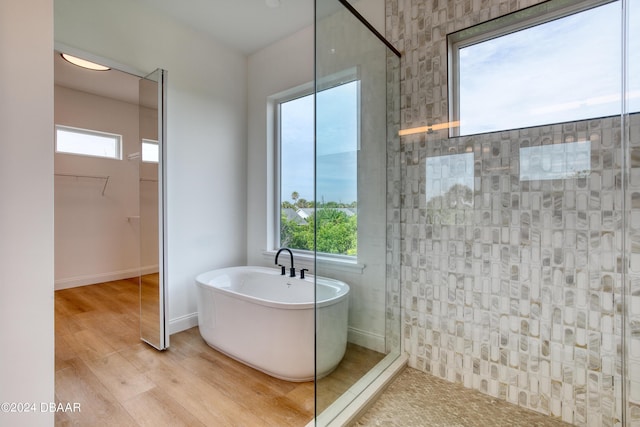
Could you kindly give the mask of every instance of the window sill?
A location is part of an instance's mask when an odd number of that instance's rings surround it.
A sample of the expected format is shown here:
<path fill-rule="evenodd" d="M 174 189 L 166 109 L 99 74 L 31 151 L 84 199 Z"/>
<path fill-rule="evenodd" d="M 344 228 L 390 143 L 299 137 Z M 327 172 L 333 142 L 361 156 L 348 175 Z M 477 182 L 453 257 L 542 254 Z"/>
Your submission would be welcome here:
<path fill-rule="evenodd" d="M 320 271 L 328 269 L 355 274 L 362 274 L 364 270 L 367 266 L 359 263 L 355 260 L 336 257 L 331 257 L 319 255 L 317 258 L 317 265 Z M 307 268 L 315 274 L 314 267 L 314 256 L 311 254 L 294 252 L 294 258 L 296 269 Z M 277 251 L 271 250 L 267 250 L 262 252 L 264 258 L 273 264 Z M 285 265 L 288 265 L 288 256 L 285 259 Z M 282 257 L 289 254 L 280 254 Z"/>

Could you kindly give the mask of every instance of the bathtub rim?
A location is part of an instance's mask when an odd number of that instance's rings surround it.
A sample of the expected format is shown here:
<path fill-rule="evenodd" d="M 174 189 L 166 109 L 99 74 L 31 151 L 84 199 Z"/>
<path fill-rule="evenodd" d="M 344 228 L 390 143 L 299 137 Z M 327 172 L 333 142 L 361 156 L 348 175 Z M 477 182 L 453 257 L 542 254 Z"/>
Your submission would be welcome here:
<path fill-rule="evenodd" d="M 261 266 L 233 266 L 210 270 L 199 274 L 195 279 L 196 285 L 204 289 L 209 289 L 214 292 L 219 292 L 244 301 L 280 309 L 302 309 L 319 308 L 332 305 L 348 298 L 350 292 L 350 288 L 348 284 L 340 280 L 309 274 L 303 279 L 297 277 L 293 278 L 286 276 L 282 276 L 279 269 Z M 295 302 L 287 302 L 265 299 L 241 293 L 231 289 L 214 285 L 210 283 L 218 275 L 232 273 L 245 272 L 251 271 L 268 274 L 290 280 L 301 280 L 315 287 L 319 284 L 338 289 L 337 293 L 329 298 L 316 302 L 315 297 L 316 293 L 314 287 L 314 301 L 297 303 Z"/>

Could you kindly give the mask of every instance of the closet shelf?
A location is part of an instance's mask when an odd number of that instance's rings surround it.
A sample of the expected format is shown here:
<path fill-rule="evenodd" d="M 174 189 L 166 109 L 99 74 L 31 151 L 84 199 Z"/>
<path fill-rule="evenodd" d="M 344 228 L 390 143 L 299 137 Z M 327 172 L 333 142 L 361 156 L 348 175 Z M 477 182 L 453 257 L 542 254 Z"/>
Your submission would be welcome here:
<path fill-rule="evenodd" d="M 98 179 L 105 180 L 102 190 L 102 195 L 103 197 L 110 177 L 111 176 L 104 176 L 88 175 L 70 174 L 66 174 L 56 173 L 53 175 L 67 177 L 83 178 Z"/>

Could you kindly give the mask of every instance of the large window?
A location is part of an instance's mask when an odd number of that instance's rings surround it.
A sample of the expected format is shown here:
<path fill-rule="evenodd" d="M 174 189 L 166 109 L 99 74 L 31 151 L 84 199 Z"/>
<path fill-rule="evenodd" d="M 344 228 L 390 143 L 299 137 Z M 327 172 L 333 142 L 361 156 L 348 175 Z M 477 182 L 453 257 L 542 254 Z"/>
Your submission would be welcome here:
<path fill-rule="evenodd" d="M 279 102 L 278 115 L 280 220 L 279 225 L 280 246 L 295 249 L 313 251 L 315 242 L 318 252 L 331 254 L 355 256 L 357 252 L 357 153 L 359 141 L 359 81 L 353 80 L 318 92 L 316 100 L 312 94 L 305 94 Z M 314 163 L 314 100 L 318 105 L 316 146 Z M 314 192 L 314 173 L 316 178 Z"/>
<path fill-rule="evenodd" d="M 572 6 L 566 8 L 567 2 L 547 2 L 448 36 L 451 54 L 450 75 L 451 122 L 459 122 L 458 136 L 615 115 L 621 113 L 621 1 L 572 1 Z M 630 37 L 630 75 L 640 72 L 640 46 L 637 38 Z M 632 112 L 640 110 L 640 87 L 629 87 L 627 95 Z M 638 26 L 638 16 L 631 16 L 630 29 Z"/>
<path fill-rule="evenodd" d="M 55 152 L 61 153 L 100 157 L 115 159 L 121 159 L 122 143 L 122 136 L 120 135 L 97 131 L 56 125 Z"/>

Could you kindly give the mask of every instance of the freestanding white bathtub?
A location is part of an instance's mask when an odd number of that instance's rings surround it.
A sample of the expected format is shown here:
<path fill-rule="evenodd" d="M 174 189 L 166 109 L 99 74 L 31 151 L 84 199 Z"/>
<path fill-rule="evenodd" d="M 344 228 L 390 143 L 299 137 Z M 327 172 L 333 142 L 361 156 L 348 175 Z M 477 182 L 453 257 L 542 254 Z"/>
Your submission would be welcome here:
<path fill-rule="evenodd" d="M 327 375 L 339 364 L 346 351 L 349 286 L 343 282 L 327 278 L 317 277 L 316 293 L 317 297 L 317 374 L 314 364 L 314 277 L 296 278 L 281 275 L 279 269 L 251 266 L 244 266 L 214 270 L 199 275 L 196 279 L 198 294 L 198 317 L 200 334 L 210 346 L 241 362 L 275 377 L 290 381 L 307 381 Z"/>

